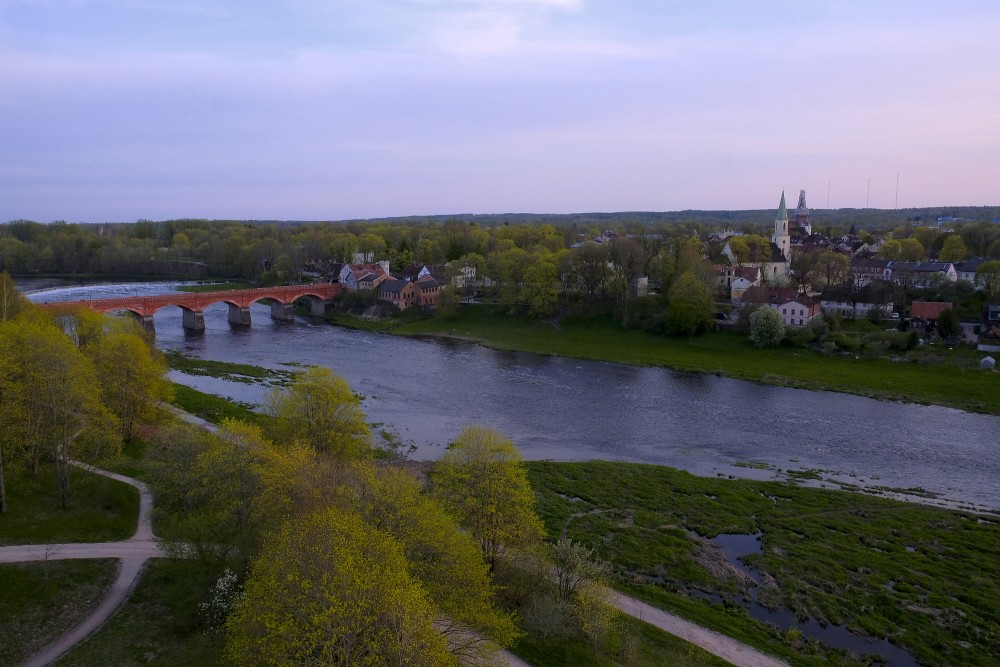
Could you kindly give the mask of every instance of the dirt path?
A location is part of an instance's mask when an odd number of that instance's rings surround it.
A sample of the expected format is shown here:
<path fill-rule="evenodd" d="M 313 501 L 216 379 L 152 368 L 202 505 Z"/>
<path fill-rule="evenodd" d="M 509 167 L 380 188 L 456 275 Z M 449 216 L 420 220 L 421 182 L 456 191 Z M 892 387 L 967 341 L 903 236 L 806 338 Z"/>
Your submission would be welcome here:
<path fill-rule="evenodd" d="M 138 580 L 147 560 L 152 557 L 166 556 L 153 534 L 151 523 L 153 498 L 145 484 L 136 480 L 78 462 L 71 462 L 76 466 L 95 474 L 101 475 L 131 485 L 140 491 L 140 505 L 136 531 L 130 539 L 118 542 L 20 545 L 0 548 L 0 563 L 74 559 L 117 558 L 120 562 L 118 574 L 101 603 L 73 629 L 61 636 L 23 663 L 23 667 L 42 667 L 50 664 L 92 633 L 108 619 L 128 596 Z"/>
<path fill-rule="evenodd" d="M 739 667 L 788 667 L 787 663 L 762 653 L 753 648 L 727 636 L 705 628 L 619 593 L 614 593 L 613 604 L 623 612 L 693 644 Z"/>

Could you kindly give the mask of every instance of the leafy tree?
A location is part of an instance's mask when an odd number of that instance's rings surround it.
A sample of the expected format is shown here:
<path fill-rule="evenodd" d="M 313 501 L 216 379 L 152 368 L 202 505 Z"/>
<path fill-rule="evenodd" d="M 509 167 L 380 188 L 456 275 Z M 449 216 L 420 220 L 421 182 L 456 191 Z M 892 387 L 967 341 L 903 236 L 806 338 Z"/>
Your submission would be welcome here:
<path fill-rule="evenodd" d="M 900 242 L 900 259 L 907 261 L 920 261 L 926 259 L 927 256 L 925 248 L 918 239 L 912 237 L 904 239 Z"/>
<path fill-rule="evenodd" d="M 666 313 L 666 321 L 667 331 L 672 334 L 692 336 L 707 331 L 712 323 L 714 304 L 711 291 L 705 284 L 696 277 L 693 271 L 688 271 L 679 277 L 672 286 L 669 295 L 669 303 Z"/>
<path fill-rule="evenodd" d="M 760 348 L 778 346 L 784 338 L 785 332 L 783 317 L 777 310 L 765 306 L 754 311 L 749 318 L 750 329 L 749 336 L 754 345 Z"/>
<path fill-rule="evenodd" d="M 976 272 L 976 284 L 981 286 L 988 298 L 1000 296 L 1000 260 L 994 260 L 980 264 Z"/>
<path fill-rule="evenodd" d="M 845 281 L 849 275 L 850 260 L 844 254 L 832 251 L 827 251 L 820 253 L 817 259 L 817 267 L 822 274 L 826 285 L 830 286 L 839 284 Z"/>
<path fill-rule="evenodd" d="M 940 336 L 944 338 L 948 338 L 956 336 L 961 333 L 961 325 L 956 311 L 952 308 L 948 308 L 941 313 L 937 322 L 937 329 Z"/>
<path fill-rule="evenodd" d="M 395 665 L 434 667 L 459 664 L 448 650 L 445 638 L 434 629 L 434 607 L 417 581 L 410 576 L 401 546 L 391 536 L 365 523 L 359 516 L 335 510 L 327 510 L 291 522 L 266 544 L 262 557 L 255 562 L 246 586 L 245 595 L 227 623 L 228 639 L 224 655 L 230 665 L 350 665 L 360 667 Z"/>
<path fill-rule="evenodd" d="M 488 664 L 494 648 L 486 639 L 500 646 L 508 646 L 517 634 L 512 616 L 496 607 L 496 591 L 476 540 L 459 526 L 440 501 L 423 493 L 420 485 L 413 476 L 402 470 L 391 468 L 377 470 L 367 465 L 359 471 L 357 495 L 351 498 L 348 508 L 361 516 L 372 526 L 394 537 L 402 547 L 411 574 L 420 581 L 438 611 L 437 629 L 448 637 L 451 650 L 463 663 Z"/>
<path fill-rule="evenodd" d="M 945 240 L 941 250 L 938 256 L 939 261 L 946 262 L 958 262 L 962 261 L 968 257 L 968 250 L 962 237 L 957 234 L 949 234 Z"/>
<path fill-rule="evenodd" d="M 100 381 L 104 403 L 120 422 L 120 438 L 126 442 L 130 440 L 140 422 L 152 416 L 159 401 L 166 400 L 170 393 L 170 385 L 165 381 L 166 363 L 156 350 L 152 349 L 137 331 L 113 330 L 85 347 L 84 351 L 93 362 Z"/>
<path fill-rule="evenodd" d="M 599 290 L 603 293 L 610 271 L 608 266 L 609 258 L 607 245 L 592 243 L 587 243 L 571 251 L 574 259 L 575 272 L 581 280 L 589 298 L 594 301 Z"/>
<path fill-rule="evenodd" d="M 345 380 L 336 375 L 328 368 L 313 366 L 297 377 L 288 391 L 276 390 L 268 396 L 264 411 L 272 418 L 271 435 L 277 441 L 302 441 L 320 452 L 342 460 L 358 459 L 369 452 L 370 434 L 359 399 Z"/>
<path fill-rule="evenodd" d="M 63 332 L 49 322 L 20 320 L 0 322 L 0 356 L 8 360 L 8 374 L 0 380 L 7 426 L 4 435 L 19 443 L 30 469 L 36 474 L 43 454 L 49 452 L 55 464 L 60 506 L 66 508 L 69 504 L 70 461 L 79 445 L 89 444 L 93 455 L 115 441 L 108 435 L 114 431 L 113 418 L 100 401 L 100 389 L 94 368 Z"/>
<path fill-rule="evenodd" d="M 18 291 L 14 282 L 6 271 L 0 273 L 0 321 L 13 319 L 21 312 L 30 307 L 30 303 Z"/>
<path fill-rule="evenodd" d="M 549 254 L 539 258 L 525 271 L 524 277 L 525 283 L 524 296 L 533 315 L 542 316 L 551 314 L 558 298 L 558 290 L 557 286 L 558 274 L 556 260 L 554 255 Z"/>
<path fill-rule="evenodd" d="M 894 239 L 887 239 L 880 245 L 878 253 L 879 257 L 884 260 L 898 260 L 902 254 L 902 246 L 900 242 Z"/>
<path fill-rule="evenodd" d="M 527 479 L 521 456 L 513 442 L 492 429 L 480 426 L 470 426 L 463 429 L 444 455 L 436 463 L 432 472 L 433 490 L 448 510 L 476 539 L 490 569 L 494 571 L 499 563 L 509 562 L 516 550 L 530 547 L 544 538 L 544 529 L 534 510 L 534 495 Z"/>

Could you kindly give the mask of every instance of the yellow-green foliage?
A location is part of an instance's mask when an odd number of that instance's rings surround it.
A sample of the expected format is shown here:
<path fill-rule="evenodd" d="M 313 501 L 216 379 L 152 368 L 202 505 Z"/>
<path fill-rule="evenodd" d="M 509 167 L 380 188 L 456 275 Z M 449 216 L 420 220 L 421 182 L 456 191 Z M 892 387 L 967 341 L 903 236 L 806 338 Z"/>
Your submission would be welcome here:
<path fill-rule="evenodd" d="M 345 380 L 323 367 L 311 367 L 303 374 L 298 376 L 287 391 L 276 390 L 268 399 L 266 411 L 273 419 L 271 434 L 275 441 L 285 442 L 298 441 L 341 460 L 355 460 L 367 453 L 370 445 L 370 434 L 359 400 Z"/>
<path fill-rule="evenodd" d="M 400 542 L 413 574 L 422 584 L 444 618 L 439 621 L 439 629 L 448 634 L 453 644 L 463 642 L 463 653 L 480 653 L 485 648 L 482 643 L 462 630 L 462 626 L 475 628 L 478 633 L 501 646 L 507 646 L 516 638 L 517 632 L 512 616 L 496 608 L 494 585 L 476 541 L 459 527 L 437 500 L 422 493 L 418 482 L 406 472 L 394 468 L 377 472 L 371 466 L 361 470 L 360 485 L 352 507 L 373 526 L 390 534 Z"/>
<path fill-rule="evenodd" d="M 227 664 L 242 665 L 351 665 L 357 667 L 381 667 L 389 664 L 434 667 L 459 664 L 448 651 L 444 636 L 434 630 L 434 607 L 417 582 L 410 575 L 400 543 L 352 513 L 328 510 L 288 523 L 278 535 L 268 541 L 247 582 L 245 596 L 228 622 Z"/>
<path fill-rule="evenodd" d="M 501 561 L 508 560 L 510 552 L 538 543 L 544 537 L 544 529 L 534 510 L 534 494 L 528 482 L 521 456 L 513 442 L 494 430 L 479 425 L 464 428 L 454 443 L 435 465 L 432 476 L 435 492 L 447 508 L 476 538 L 488 564 L 493 568 Z"/>

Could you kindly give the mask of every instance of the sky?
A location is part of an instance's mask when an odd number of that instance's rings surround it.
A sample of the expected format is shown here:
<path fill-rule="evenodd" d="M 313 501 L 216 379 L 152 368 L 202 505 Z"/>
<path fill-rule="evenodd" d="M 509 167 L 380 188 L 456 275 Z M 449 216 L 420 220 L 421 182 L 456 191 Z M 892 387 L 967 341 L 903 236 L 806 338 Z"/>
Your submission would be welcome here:
<path fill-rule="evenodd" d="M 0 220 L 94 222 L 176 218 L 330 220 L 412 215 L 525 212 L 546 213 L 776 208 L 783 190 L 793 207 L 802 188 L 813 208 L 1000 205 L 1000 4 L 993 0 L 794 0 L 0 0 Z"/>

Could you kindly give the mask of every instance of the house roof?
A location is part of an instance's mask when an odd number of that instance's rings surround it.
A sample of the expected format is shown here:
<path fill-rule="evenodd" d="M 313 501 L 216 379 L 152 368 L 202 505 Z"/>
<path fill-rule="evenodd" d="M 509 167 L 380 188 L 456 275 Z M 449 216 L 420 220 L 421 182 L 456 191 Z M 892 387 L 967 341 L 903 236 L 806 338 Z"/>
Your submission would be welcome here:
<path fill-rule="evenodd" d="M 911 317 L 929 320 L 937 320 L 944 311 L 954 308 L 952 304 L 947 302 L 936 302 L 914 301 L 911 306 Z"/>
<path fill-rule="evenodd" d="M 391 279 L 385 281 L 379 285 L 378 289 L 380 293 L 387 293 L 395 295 L 399 295 L 407 285 L 411 284 L 409 280 L 403 279 Z"/>
<path fill-rule="evenodd" d="M 765 303 L 778 305 L 794 301 L 798 296 L 797 292 L 793 289 L 785 287 L 771 286 L 755 286 L 750 288 L 743 294 L 743 302 L 761 303 Z"/>
<path fill-rule="evenodd" d="M 943 272 L 947 272 L 949 268 L 953 266 L 953 263 L 947 262 L 914 262 L 890 261 L 890 267 L 893 272 L 933 273 Z"/>
<path fill-rule="evenodd" d="M 760 278 L 760 269 L 756 266 L 738 266 L 733 269 L 733 276 L 736 278 L 742 278 L 754 282 Z"/>

